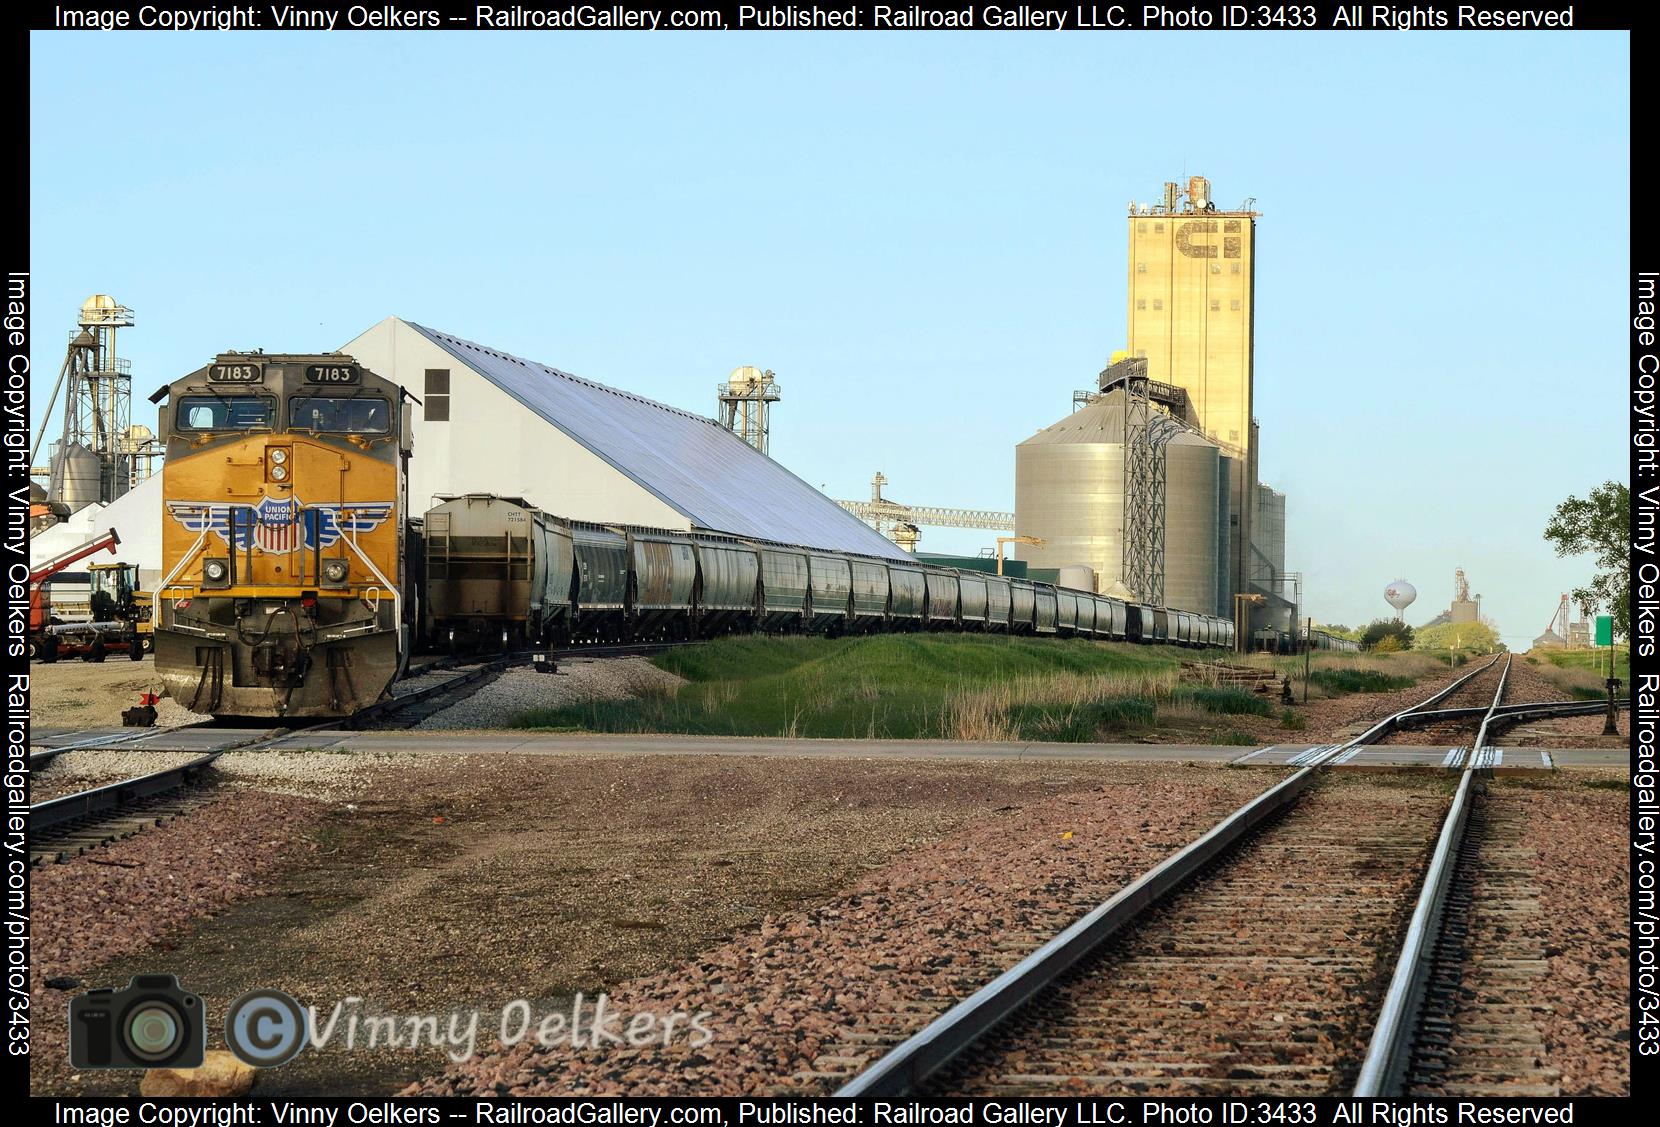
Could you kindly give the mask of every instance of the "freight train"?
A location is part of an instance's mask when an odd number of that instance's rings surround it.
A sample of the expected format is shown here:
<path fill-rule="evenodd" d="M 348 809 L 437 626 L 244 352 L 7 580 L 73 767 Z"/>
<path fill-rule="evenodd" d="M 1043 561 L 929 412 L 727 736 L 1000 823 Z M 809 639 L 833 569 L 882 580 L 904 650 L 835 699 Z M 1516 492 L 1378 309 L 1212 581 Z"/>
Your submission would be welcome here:
<path fill-rule="evenodd" d="M 1103 596 L 1025 579 L 711 534 L 569 521 L 541 511 L 517 497 L 473 493 L 443 500 L 422 519 L 425 571 L 421 636 L 429 643 L 454 650 L 562 645 L 575 641 L 672 640 L 756 631 L 846 635 L 863 633 L 938 630 L 1107 639 L 1197 647 L 1232 646 L 1235 626 L 1224 619 Z"/>
<path fill-rule="evenodd" d="M 346 716 L 382 698 L 418 643 L 461 649 L 554 645 L 584 641 L 687 639 L 750 631 L 850 634 L 920 630 L 970 631 L 1213 647 L 1232 646 L 1235 626 L 1227 620 L 1014 578 L 722 535 L 567 521 L 514 498 L 480 493 L 445 500 L 415 520 L 406 497 L 412 428 L 404 389 L 340 354 L 285 355 L 231 352 L 157 392 L 164 443 L 163 578 L 151 596 L 157 670 L 169 695 L 189 709 L 221 716 L 294 718 Z"/>

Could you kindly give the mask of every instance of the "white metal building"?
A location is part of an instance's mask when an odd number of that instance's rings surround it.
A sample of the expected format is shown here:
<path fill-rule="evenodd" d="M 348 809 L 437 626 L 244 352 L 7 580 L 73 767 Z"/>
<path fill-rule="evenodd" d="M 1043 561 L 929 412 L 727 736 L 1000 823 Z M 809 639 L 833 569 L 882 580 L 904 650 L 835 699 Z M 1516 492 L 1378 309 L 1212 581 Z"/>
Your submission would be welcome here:
<path fill-rule="evenodd" d="M 410 464 L 410 510 L 424 513 L 436 496 L 483 492 L 520 496 L 550 513 L 571 519 L 685 530 L 700 529 L 896 559 L 908 558 L 893 544 L 819 491 L 709 418 L 684 411 L 391 316 L 339 349 L 416 396 L 414 451 Z"/>

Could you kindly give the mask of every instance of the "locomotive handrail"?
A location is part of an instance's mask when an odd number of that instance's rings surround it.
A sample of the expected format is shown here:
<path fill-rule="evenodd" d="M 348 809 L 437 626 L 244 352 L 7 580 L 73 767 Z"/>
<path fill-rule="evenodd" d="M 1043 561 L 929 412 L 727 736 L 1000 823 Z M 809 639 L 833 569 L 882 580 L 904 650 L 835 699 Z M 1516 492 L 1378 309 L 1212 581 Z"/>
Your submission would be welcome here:
<path fill-rule="evenodd" d="M 157 587 L 152 596 L 152 621 L 161 623 L 161 601 L 163 593 L 196 556 L 211 529 L 204 527 L 191 547 L 180 557 L 179 561 Z"/>
<path fill-rule="evenodd" d="M 369 556 L 360 548 L 355 533 L 342 539 L 382 585 L 392 593 L 394 613 L 393 618 L 394 623 L 402 622 L 402 595 L 397 586 L 390 582 Z M 373 610 L 378 614 L 378 600 Z"/>

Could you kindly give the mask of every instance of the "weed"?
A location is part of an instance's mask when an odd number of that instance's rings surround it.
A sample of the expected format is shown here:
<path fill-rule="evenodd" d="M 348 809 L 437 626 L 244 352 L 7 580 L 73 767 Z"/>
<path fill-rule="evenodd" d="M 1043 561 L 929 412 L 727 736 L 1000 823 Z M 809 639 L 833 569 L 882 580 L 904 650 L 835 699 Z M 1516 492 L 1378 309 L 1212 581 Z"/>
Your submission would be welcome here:
<path fill-rule="evenodd" d="M 1183 686 L 1172 695 L 1176 698 L 1186 698 L 1211 713 L 1234 715 L 1253 715 L 1272 716 L 1275 708 L 1265 695 L 1254 693 L 1236 686 L 1191 688 Z"/>
<path fill-rule="evenodd" d="M 1414 678 L 1386 673 L 1371 669 L 1353 668 L 1315 669 L 1310 674 L 1311 682 L 1332 694 L 1357 693 L 1377 693 L 1398 691 L 1412 686 L 1415 682 Z"/>

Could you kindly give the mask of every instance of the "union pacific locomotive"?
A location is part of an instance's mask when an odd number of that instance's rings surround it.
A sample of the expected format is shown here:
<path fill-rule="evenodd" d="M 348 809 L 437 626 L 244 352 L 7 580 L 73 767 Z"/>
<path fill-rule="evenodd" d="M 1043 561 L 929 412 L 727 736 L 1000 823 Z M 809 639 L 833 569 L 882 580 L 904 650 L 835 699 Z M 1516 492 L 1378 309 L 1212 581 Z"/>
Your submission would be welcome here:
<path fill-rule="evenodd" d="M 195 712 L 252 717 L 310 717 L 347 715 L 381 698 L 409 653 L 410 631 L 405 616 L 406 462 L 411 431 L 401 389 L 345 356 L 226 353 L 159 392 L 165 449 L 162 580 L 153 596 L 156 666 L 170 696 Z"/>

